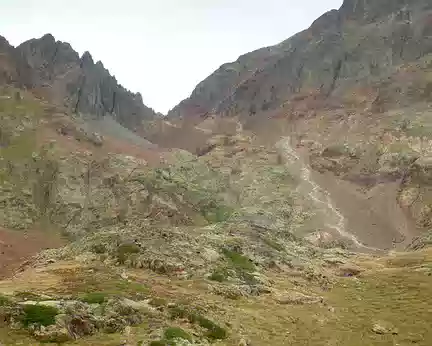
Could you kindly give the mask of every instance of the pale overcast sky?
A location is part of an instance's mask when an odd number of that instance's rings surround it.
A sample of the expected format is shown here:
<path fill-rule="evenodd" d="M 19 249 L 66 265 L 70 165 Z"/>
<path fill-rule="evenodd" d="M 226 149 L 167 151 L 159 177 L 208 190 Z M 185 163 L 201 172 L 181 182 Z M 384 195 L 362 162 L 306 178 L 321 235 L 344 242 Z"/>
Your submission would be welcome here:
<path fill-rule="evenodd" d="M 183 99 L 189 96 L 195 85 L 224 63 L 236 60 L 239 55 L 266 46 L 275 44 L 308 27 L 313 21 L 327 10 L 340 7 L 343 0 L 73 0 L 0 0 L 0 34 L 8 39 L 11 44 L 17 45 L 28 39 L 52 33 L 57 40 L 66 41 L 81 54 L 86 50 L 90 51 L 95 61 L 101 60 L 122 85 L 135 92 L 141 92 L 145 103 L 156 110 L 165 113 Z"/>

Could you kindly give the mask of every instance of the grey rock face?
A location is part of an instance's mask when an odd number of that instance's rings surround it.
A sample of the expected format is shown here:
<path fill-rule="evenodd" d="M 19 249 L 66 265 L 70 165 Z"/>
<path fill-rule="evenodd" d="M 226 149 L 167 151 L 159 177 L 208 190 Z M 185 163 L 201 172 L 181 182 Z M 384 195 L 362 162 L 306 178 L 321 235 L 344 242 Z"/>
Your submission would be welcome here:
<path fill-rule="evenodd" d="M 91 114 L 99 116 L 111 115 L 120 123 L 130 129 L 135 130 L 140 126 L 143 120 L 153 119 L 156 115 L 154 111 L 143 104 L 141 94 L 135 94 L 122 87 L 103 65 L 101 62 L 94 62 L 89 52 L 85 52 L 81 58 L 68 43 L 56 41 L 52 35 L 48 34 L 40 38 L 27 41 L 16 48 L 9 45 L 6 40 L 0 37 L 0 84 L 15 84 L 26 87 L 55 103 L 66 107 L 72 112 L 76 113 Z"/>
<path fill-rule="evenodd" d="M 7 84 L 15 82 L 17 78 L 17 73 L 15 64 L 14 59 L 14 49 L 4 37 L 0 36 L 0 84 Z"/>
<path fill-rule="evenodd" d="M 395 67 L 417 60 L 432 53 L 432 2 L 425 0 L 385 0 L 381 1 L 365 0 L 346 0 L 340 9 L 331 11 L 318 18 L 308 29 L 275 46 L 261 49 L 242 56 L 235 62 L 223 65 L 210 76 L 198 85 L 189 98 L 170 111 L 169 116 L 202 115 L 209 113 L 217 113 L 227 115 L 253 115 L 277 108 L 297 93 L 316 93 L 324 97 L 343 94 L 347 87 L 363 81 L 367 83 L 386 78 Z"/>

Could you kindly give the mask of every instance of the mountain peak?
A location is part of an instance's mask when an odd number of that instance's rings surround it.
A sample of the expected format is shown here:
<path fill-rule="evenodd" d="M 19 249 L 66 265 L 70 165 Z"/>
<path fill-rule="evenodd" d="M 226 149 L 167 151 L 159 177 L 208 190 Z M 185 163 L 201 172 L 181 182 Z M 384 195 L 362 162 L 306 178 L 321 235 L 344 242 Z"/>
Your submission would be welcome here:
<path fill-rule="evenodd" d="M 48 33 L 44 35 L 39 39 L 42 41 L 48 42 L 52 42 L 55 43 L 56 41 L 54 37 L 51 33 Z"/>
<path fill-rule="evenodd" d="M 94 65 L 94 61 L 90 52 L 86 51 L 85 51 L 82 56 L 81 59 L 83 66 L 87 66 L 92 65 L 90 66 Z"/>

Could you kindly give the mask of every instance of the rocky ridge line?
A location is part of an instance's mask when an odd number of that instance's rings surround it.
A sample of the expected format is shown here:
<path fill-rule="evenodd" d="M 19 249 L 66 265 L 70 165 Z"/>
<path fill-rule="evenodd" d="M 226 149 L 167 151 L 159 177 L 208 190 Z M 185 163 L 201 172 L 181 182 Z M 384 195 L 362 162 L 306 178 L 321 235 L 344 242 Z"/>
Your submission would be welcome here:
<path fill-rule="evenodd" d="M 139 93 L 133 93 L 121 86 L 100 61 L 95 63 L 90 53 L 86 52 L 80 57 L 76 51 L 68 43 L 57 41 L 50 33 L 40 38 L 27 41 L 15 48 L 9 44 L 5 38 L 0 37 L 0 57 L 3 62 L 0 66 L 0 84 L 11 84 L 22 88 L 26 88 L 56 104 L 67 108 L 70 112 L 95 115 L 99 117 L 107 115 L 111 115 L 122 125 L 132 130 L 140 129 L 144 120 L 150 120 L 156 118 L 156 113 L 150 108 L 143 104 L 142 97 Z"/>

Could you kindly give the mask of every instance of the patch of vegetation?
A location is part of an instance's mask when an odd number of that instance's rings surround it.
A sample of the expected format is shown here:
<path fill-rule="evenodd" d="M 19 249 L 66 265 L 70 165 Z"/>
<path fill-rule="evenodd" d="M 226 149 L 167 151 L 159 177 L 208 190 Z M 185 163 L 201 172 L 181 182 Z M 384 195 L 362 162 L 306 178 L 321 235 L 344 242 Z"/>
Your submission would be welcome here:
<path fill-rule="evenodd" d="M 102 292 L 91 292 L 86 294 L 81 297 L 81 301 L 82 301 L 89 304 L 100 304 L 104 303 L 107 299 L 107 294 Z"/>
<path fill-rule="evenodd" d="M 10 305 L 12 302 L 10 298 L 6 296 L 2 295 L 0 295 L 0 307 Z"/>
<path fill-rule="evenodd" d="M 209 277 L 209 281 L 210 280 L 218 282 L 223 282 L 227 281 L 227 274 L 225 270 L 221 269 L 215 269 L 217 270 L 213 271 Z"/>
<path fill-rule="evenodd" d="M 36 324 L 44 326 L 47 326 L 55 324 L 55 316 L 59 314 L 59 312 L 57 308 L 51 306 L 35 305 L 25 305 L 23 308 L 23 315 L 21 321 L 23 325 L 27 327 L 32 324 Z"/>
<path fill-rule="evenodd" d="M 161 340 L 156 340 L 158 341 L 151 341 L 149 344 L 149 346 L 168 346 L 168 345 L 165 341 Z"/>
<path fill-rule="evenodd" d="M 184 339 L 190 341 L 192 341 L 192 336 L 187 332 L 181 328 L 177 327 L 170 327 L 164 330 L 164 338 L 169 341 L 171 340 L 180 339 Z"/>
<path fill-rule="evenodd" d="M 217 324 L 203 316 L 194 310 L 194 311 L 190 310 L 183 306 L 176 306 L 170 309 L 170 315 L 172 319 L 182 319 L 186 318 L 190 323 L 199 325 L 201 327 L 207 330 L 205 336 L 211 339 L 217 340 L 218 339 L 226 339 L 228 335 L 227 330 L 217 325 Z"/>
<path fill-rule="evenodd" d="M 141 249 L 140 248 L 137 244 L 130 243 L 127 244 L 121 244 L 117 249 L 117 258 L 121 264 L 124 264 L 127 259 L 128 259 L 130 255 L 140 253 Z"/>
<path fill-rule="evenodd" d="M 239 269 L 247 271 L 253 271 L 255 270 L 255 266 L 249 258 L 235 251 L 233 251 L 225 248 L 221 251 L 224 255 L 236 269 Z"/>
<path fill-rule="evenodd" d="M 217 340 L 218 339 L 226 339 L 227 337 L 227 331 L 210 320 L 198 314 L 194 314 L 193 317 L 192 323 L 196 323 L 201 327 L 207 329 L 206 335 L 208 338 Z"/>

